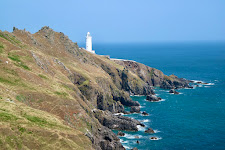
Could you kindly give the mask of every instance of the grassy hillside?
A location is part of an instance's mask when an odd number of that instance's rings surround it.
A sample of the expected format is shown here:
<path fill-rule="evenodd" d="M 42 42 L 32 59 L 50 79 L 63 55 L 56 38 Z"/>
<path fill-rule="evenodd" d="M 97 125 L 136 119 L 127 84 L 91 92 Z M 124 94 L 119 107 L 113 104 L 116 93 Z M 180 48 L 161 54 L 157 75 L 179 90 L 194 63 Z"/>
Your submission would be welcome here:
<path fill-rule="evenodd" d="M 161 71 L 146 66 L 142 64 L 131 62 L 115 61 L 103 56 L 93 54 L 79 48 L 77 44 L 71 41 L 67 36 L 60 32 L 56 32 L 48 27 L 44 27 L 36 33 L 32 34 L 27 31 L 14 28 L 12 33 L 0 31 L 0 121 L 1 125 L 0 136 L 0 145 L 5 149 L 90 149 L 97 149 L 118 144 L 121 150 L 122 145 L 118 142 L 119 140 L 111 131 L 106 129 L 102 131 L 103 127 L 94 116 L 93 109 L 109 110 L 113 113 L 124 111 L 123 105 L 131 106 L 140 104 L 131 100 L 129 94 L 140 94 L 145 95 L 154 93 L 150 86 L 160 86 L 163 82 L 163 85 L 172 86 L 176 85 L 184 86 L 176 76 L 165 76 Z M 112 140 L 105 138 L 106 133 L 112 135 Z M 112 148 L 116 150 L 116 146 Z"/>

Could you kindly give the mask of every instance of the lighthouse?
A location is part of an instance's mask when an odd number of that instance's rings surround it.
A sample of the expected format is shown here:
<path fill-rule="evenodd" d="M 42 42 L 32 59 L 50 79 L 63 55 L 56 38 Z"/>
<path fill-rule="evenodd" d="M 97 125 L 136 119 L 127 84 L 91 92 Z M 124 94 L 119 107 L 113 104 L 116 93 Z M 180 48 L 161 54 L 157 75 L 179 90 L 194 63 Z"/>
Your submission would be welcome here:
<path fill-rule="evenodd" d="M 94 49 L 93 51 L 92 48 L 92 38 L 89 31 L 88 33 L 87 31 L 86 40 L 86 50 L 90 52 L 95 53 Z"/>

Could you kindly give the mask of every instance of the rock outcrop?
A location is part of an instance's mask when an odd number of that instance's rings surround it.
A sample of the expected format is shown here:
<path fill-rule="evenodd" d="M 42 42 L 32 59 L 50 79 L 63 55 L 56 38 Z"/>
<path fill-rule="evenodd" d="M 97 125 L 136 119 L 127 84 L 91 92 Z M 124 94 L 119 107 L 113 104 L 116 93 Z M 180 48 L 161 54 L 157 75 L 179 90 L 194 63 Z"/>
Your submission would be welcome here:
<path fill-rule="evenodd" d="M 149 129 L 145 130 L 145 134 L 146 133 L 154 134 L 155 133 L 153 129 L 151 128 L 147 128 Z"/>
<path fill-rule="evenodd" d="M 138 106 L 131 106 L 130 109 L 130 113 L 140 113 L 140 107 Z"/>
<path fill-rule="evenodd" d="M 170 93 L 178 95 L 180 93 L 178 92 L 173 89 L 172 89 L 168 92 Z"/>
<path fill-rule="evenodd" d="M 154 102 L 162 100 L 161 99 L 161 98 L 154 95 L 147 95 L 146 98 L 146 100 Z"/>
<path fill-rule="evenodd" d="M 142 123 L 134 119 L 127 117 L 119 115 L 118 116 L 114 115 L 110 112 L 109 111 L 93 110 L 93 112 L 95 116 L 103 126 L 105 126 L 111 129 L 119 130 L 134 131 L 138 131 L 137 125 L 145 126 Z"/>

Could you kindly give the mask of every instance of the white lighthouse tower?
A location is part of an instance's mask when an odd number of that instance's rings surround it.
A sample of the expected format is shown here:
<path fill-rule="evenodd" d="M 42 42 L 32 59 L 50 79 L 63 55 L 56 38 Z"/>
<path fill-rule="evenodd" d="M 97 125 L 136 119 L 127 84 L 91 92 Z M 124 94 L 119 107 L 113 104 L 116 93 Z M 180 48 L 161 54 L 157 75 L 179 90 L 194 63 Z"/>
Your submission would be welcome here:
<path fill-rule="evenodd" d="M 92 38 L 89 31 L 88 33 L 87 31 L 86 40 L 86 50 L 90 52 L 95 53 L 94 49 L 93 51 L 92 48 Z"/>

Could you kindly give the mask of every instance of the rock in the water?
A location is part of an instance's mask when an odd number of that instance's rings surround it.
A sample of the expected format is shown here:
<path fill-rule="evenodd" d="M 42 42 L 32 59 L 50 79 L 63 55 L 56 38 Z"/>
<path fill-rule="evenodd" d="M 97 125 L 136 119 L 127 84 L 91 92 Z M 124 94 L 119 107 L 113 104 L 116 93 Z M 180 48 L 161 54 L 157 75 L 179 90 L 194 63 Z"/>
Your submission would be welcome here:
<path fill-rule="evenodd" d="M 169 92 L 169 93 L 178 94 L 180 93 L 178 92 L 173 89 L 172 88 Z"/>
<path fill-rule="evenodd" d="M 139 136 L 135 136 L 136 139 L 139 139 Z"/>
<path fill-rule="evenodd" d="M 130 111 L 132 113 L 137 112 L 135 113 L 140 113 L 140 107 L 138 106 L 131 106 Z"/>
<path fill-rule="evenodd" d="M 153 101 L 157 101 L 161 100 L 161 98 L 154 95 L 148 95 L 146 98 L 146 100 L 151 101 L 155 102 Z"/>
<path fill-rule="evenodd" d="M 138 150 L 136 147 L 132 149 L 130 150 Z"/>
<path fill-rule="evenodd" d="M 139 144 L 140 143 L 137 139 L 136 143 Z"/>
<path fill-rule="evenodd" d="M 155 137 L 151 137 L 150 139 L 153 140 L 157 140 L 159 138 Z"/>
<path fill-rule="evenodd" d="M 142 111 L 142 115 L 146 116 L 150 115 L 148 113 L 144 111 L 143 113 Z"/>
<path fill-rule="evenodd" d="M 116 134 L 119 136 L 124 136 L 126 134 L 120 131 Z"/>
<path fill-rule="evenodd" d="M 150 133 L 151 134 L 155 133 L 153 129 L 151 128 L 147 128 L 149 129 L 145 130 L 145 133 Z"/>

